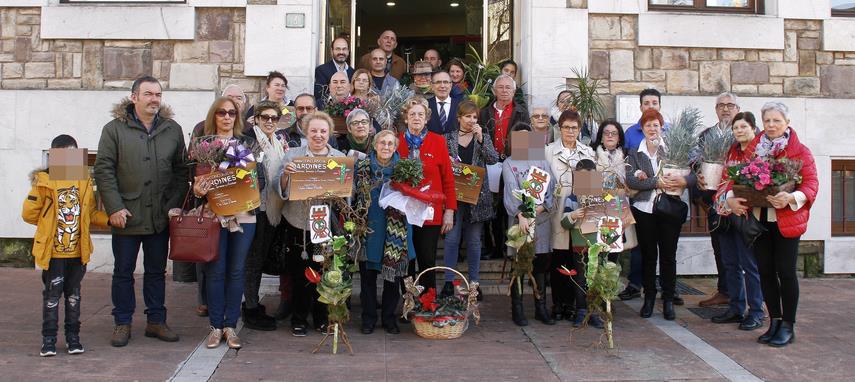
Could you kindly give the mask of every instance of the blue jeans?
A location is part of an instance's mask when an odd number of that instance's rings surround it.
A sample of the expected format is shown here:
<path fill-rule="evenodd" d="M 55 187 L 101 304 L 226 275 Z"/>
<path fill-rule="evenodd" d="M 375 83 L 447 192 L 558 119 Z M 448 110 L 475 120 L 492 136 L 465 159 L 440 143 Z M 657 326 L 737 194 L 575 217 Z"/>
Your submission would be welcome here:
<path fill-rule="evenodd" d="M 729 309 L 732 313 L 743 314 L 748 304 L 748 316 L 759 319 L 764 316 L 763 307 L 763 298 L 757 260 L 754 254 L 745 244 L 740 234 L 735 229 L 719 234 L 719 241 L 721 248 L 721 258 L 725 271 L 728 292 L 730 300 Z"/>
<path fill-rule="evenodd" d="M 112 279 L 112 302 L 114 307 L 112 311 L 116 325 L 127 325 L 131 324 L 136 305 L 134 286 L 134 273 L 140 248 L 142 246 L 144 257 L 143 295 L 146 308 L 147 322 L 157 324 L 166 323 L 165 292 L 165 273 L 169 242 L 168 229 L 159 233 L 144 235 L 112 235 L 112 246 L 114 257 L 114 267 Z"/>
<path fill-rule="evenodd" d="M 641 253 L 640 246 L 637 246 L 630 251 L 630 268 L 628 276 L 629 285 L 634 287 L 639 290 L 643 289 L 642 288 L 643 278 L 643 271 L 642 258 Z"/>
<path fill-rule="evenodd" d="M 243 232 L 230 232 L 223 227 L 220 232 L 219 249 L 219 256 L 217 260 L 206 264 L 205 270 L 208 308 L 210 325 L 215 328 L 221 329 L 225 327 L 235 328 L 241 312 L 240 308 L 244 290 L 244 277 L 246 257 L 254 237 L 256 223 L 242 223 Z"/>
<path fill-rule="evenodd" d="M 446 267 L 456 269 L 459 253 L 459 248 L 462 237 L 465 237 L 466 245 L 468 268 L 468 273 L 470 281 L 479 281 L 481 248 L 482 244 L 481 240 L 481 236 L 483 229 L 483 223 L 465 223 L 463 219 L 463 213 L 458 213 L 453 227 L 446 235 L 444 247 L 444 262 Z M 445 279 L 448 283 L 454 280 L 455 274 L 451 272 L 445 272 Z"/>

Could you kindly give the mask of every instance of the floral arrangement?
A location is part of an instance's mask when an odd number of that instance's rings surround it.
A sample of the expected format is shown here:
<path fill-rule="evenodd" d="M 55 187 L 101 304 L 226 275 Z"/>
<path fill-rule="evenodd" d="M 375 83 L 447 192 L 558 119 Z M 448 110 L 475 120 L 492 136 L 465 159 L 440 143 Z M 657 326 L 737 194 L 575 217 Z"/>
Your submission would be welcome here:
<path fill-rule="evenodd" d="M 324 111 L 333 117 L 347 117 L 351 111 L 357 108 L 366 109 L 367 103 L 361 99 L 353 96 L 349 96 L 340 101 L 332 97 L 327 101 Z"/>
<path fill-rule="evenodd" d="M 506 245 L 515 249 L 515 254 L 511 260 L 511 274 L 510 287 L 518 287 L 521 294 L 522 292 L 522 278 L 528 274 L 533 283 L 535 278 L 531 274 L 533 270 L 533 261 L 535 256 L 534 239 L 535 224 L 533 221 L 527 232 L 523 232 L 518 223 L 508 228 Z M 536 202 L 534 198 L 521 190 L 514 190 L 512 193 L 514 197 L 520 201 L 520 212 L 525 218 L 534 220 L 536 213 Z M 527 181 L 522 184 L 523 190 L 530 187 Z M 535 285 L 533 293 L 538 294 L 538 289 Z"/>
<path fill-rule="evenodd" d="M 421 161 L 414 159 L 400 159 L 393 169 L 393 172 L 391 176 L 392 181 L 399 183 L 412 185 L 412 187 L 416 187 L 424 180 L 423 166 Z"/>
<path fill-rule="evenodd" d="M 796 161 L 786 158 L 776 159 L 756 157 L 749 162 L 745 162 L 727 167 L 728 175 L 735 185 L 749 186 L 758 191 L 762 191 L 770 187 L 779 187 L 792 182 L 794 184 L 801 183 L 801 178 L 799 174 L 802 165 L 800 161 Z"/>
<path fill-rule="evenodd" d="M 413 90 L 406 86 L 402 86 L 400 83 L 392 87 L 388 87 L 381 92 L 378 99 L 367 103 L 365 106 L 370 116 L 385 130 L 394 130 L 394 124 L 407 100 L 415 94 Z"/>
<path fill-rule="evenodd" d="M 217 136 L 203 136 L 193 140 L 190 146 L 189 155 L 191 162 L 199 166 L 207 166 L 211 168 L 217 168 L 221 171 L 234 167 L 246 168 L 250 162 L 261 162 L 263 155 L 260 148 L 256 143 L 242 142 L 234 138 L 225 140 Z"/>
<path fill-rule="evenodd" d="M 675 122 L 661 138 L 665 146 L 660 148 L 663 162 L 667 165 L 677 168 L 686 169 L 690 167 L 690 154 L 697 144 L 697 136 L 696 132 L 702 127 L 702 116 L 700 111 L 695 108 L 689 107 L 682 110 Z"/>
<path fill-rule="evenodd" d="M 468 83 L 472 85 L 472 89 L 465 92 L 467 98 L 476 103 L 480 109 L 485 107 L 488 103 L 492 95 L 492 84 L 495 78 L 502 72 L 497 63 L 491 63 L 487 62 L 486 57 L 482 58 L 477 49 L 473 45 L 468 45 L 469 51 L 467 55 L 472 58 L 472 63 L 464 63 L 465 71 Z"/>
<path fill-rule="evenodd" d="M 332 353 L 337 354 L 339 337 L 341 337 L 344 343 L 352 353 L 348 337 L 344 330 L 343 325 L 350 320 L 350 314 L 346 302 L 352 293 L 353 285 L 351 274 L 355 270 L 355 265 L 349 255 L 348 239 L 344 236 L 334 236 L 332 240 L 324 244 L 324 249 L 327 254 L 323 274 L 319 275 L 313 268 L 306 268 L 305 275 L 310 282 L 317 284 L 317 291 L 319 295 L 318 302 L 328 304 L 328 330 L 324 339 L 315 350 L 319 348 L 330 335 L 332 335 Z M 350 225 L 351 231 L 354 226 Z"/>
<path fill-rule="evenodd" d="M 448 325 L 456 325 L 463 322 L 466 318 L 468 311 L 467 301 L 462 294 L 456 293 L 451 296 L 437 298 L 437 294 L 435 288 L 429 288 L 426 292 L 421 294 L 415 301 L 415 307 L 413 310 L 414 319 L 430 322 L 434 327 L 444 327 Z M 454 281 L 455 289 L 459 289 L 460 281 Z"/>

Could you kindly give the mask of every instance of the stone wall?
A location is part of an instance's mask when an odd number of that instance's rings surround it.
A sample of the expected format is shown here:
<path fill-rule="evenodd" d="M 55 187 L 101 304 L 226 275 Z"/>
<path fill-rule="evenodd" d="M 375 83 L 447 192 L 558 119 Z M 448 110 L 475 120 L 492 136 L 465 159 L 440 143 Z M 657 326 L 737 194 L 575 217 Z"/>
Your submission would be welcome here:
<path fill-rule="evenodd" d="M 196 8 L 196 32 L 194 40 L 157 40 L 153 41 L 133 40 L 42 40 L 39 35 L 40 27 L 40 8 L 0 8 L 0 47 L 0 89 L 128 89 L 134 78 L 144 74 L 150 74 L 161 80 L 165 90 L 220 90 L 232 82 L 240 85 L 253 100 L 257 99 L 263 84 L 263 78 L 244 76 L 245 8 Z"/>
<path fill-rule="evenodd" d="M 785 20 L 785 49 L 778 50 L 654 47 L 639 47 L 637 41 L 637 15 L 609 15 L 592 14 L 589 18 L 590 56 L 590 73 L 593 78 L 602 80 L 612 94 L 636 94 L 650 86 L 672 95 L 715 95 L 727 90 L 742 95 L 853 98 L 855 94 L 855 52 L 828 52 L 822 50 L 822 20 Z"/>

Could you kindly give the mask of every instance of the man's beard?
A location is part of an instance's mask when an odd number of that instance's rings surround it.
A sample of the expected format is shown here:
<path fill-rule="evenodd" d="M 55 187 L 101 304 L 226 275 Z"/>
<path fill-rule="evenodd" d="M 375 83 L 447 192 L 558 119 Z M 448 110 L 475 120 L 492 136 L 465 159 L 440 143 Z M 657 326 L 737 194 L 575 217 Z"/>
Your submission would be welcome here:
<path fill-rule="evenodd" d="M 343 56 L 345 57 L 340 61 L 339 62 L 338 56 L 334 56 L 333 60 L 338 64 L 343 64 L 347 62 L 347 56 Z"/>

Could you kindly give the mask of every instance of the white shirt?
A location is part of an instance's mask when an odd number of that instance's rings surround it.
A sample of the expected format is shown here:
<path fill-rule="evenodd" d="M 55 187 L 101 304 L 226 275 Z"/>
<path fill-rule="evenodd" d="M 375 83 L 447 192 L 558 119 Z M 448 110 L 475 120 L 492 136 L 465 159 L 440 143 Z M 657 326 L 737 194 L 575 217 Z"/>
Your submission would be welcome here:
<path fill-rule="evenodd" d="M 346 73 L 349 68 L 349 66 L 347 62 L 344 62 L 341 66 L 333 60 L 333 63 L 338 73 L 339 72 L 344 72 Z"/>
<path fill-rule="evenodd" d="M 639 153 L 643 153 L 649 158 L 654 171 L 658 171 L 659 165 L 658 155 L 658 151 L 652 155 L 648 152 L 648 149 L 646 139 L 640 143 L 638 150 Z M 652 197 L 647 200 L 634 200 L 632 204 L 635 208 L 641 211 L 649 214 L 653 214 L 653 203 L 656 197 Z M 656 176 L 656 174 L 646 174 L 648 178 L 652 178 Z M 654 191 L 655 196 L 656 191 Z"/>
<path fill-rule="evenodd" d="M 438 112 L 441 106 L 447 118 L 451 117 L 450 116 L 450 108 L 451 98 L 449 97 L 441 101 L 439 98 L 435 98 L 435 99 L 437 103 L 437 110 Z M 441 102 L 443 103 L 445 104 L 441 104 Z"/>

